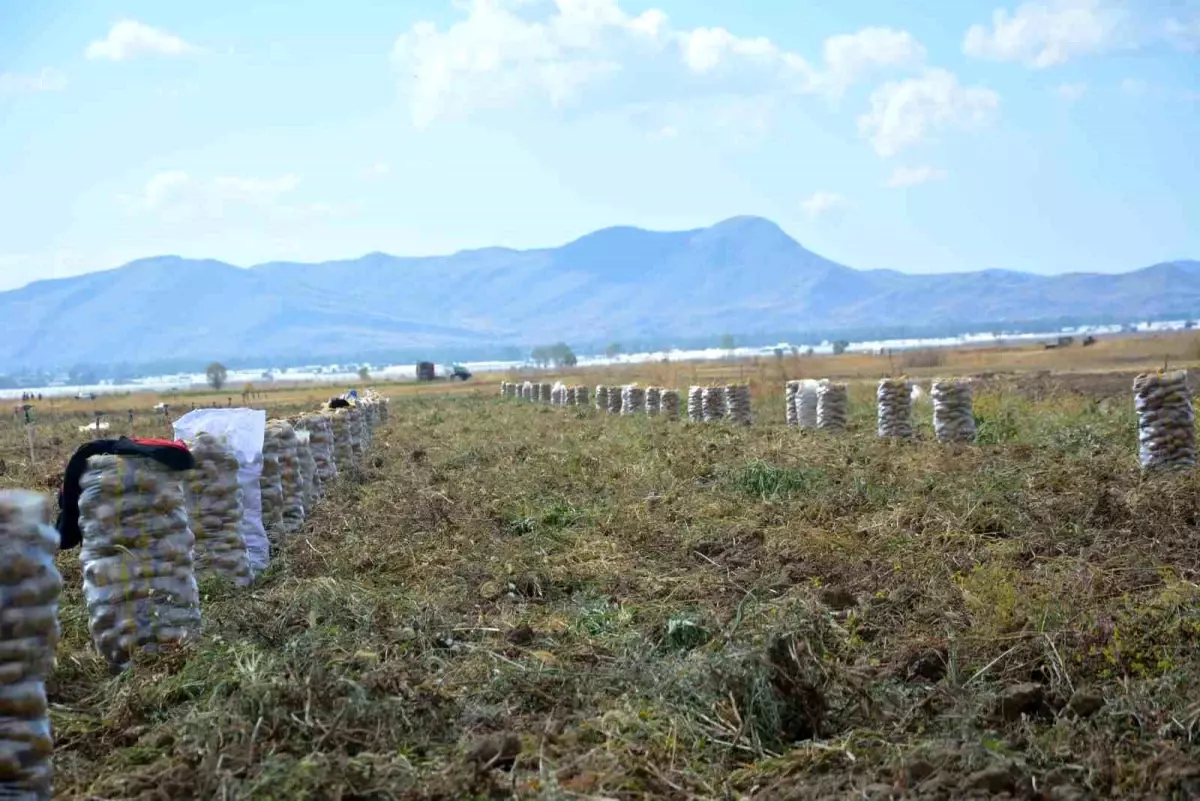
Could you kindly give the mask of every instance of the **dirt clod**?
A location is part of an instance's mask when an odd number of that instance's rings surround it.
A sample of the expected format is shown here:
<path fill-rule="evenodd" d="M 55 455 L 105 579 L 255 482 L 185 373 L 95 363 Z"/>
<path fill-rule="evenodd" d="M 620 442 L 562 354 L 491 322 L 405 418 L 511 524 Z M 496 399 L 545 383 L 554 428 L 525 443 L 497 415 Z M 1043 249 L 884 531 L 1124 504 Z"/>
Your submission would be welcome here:
<path fill-rule="evenodd" d="M 1096 693 L 1085 690 L 1077 690 L 1071 697 L 1068 706 L 1071 712 L 1081 718 L 1086 718 L 1096 713 L 1106 705 L 1104 697 Z"/>
<path fill-rule="evenodd" d="M 997 712 L 1004 720 L 1011 721 L 1019 720 L 1022 715 L 1032 716 L 1041 712 L 1044 704 L 1045 692 L 1041 684 L 1030 683 L 1023 683 L 1005 688 L 1001 693 L 997 705 Z"/>
<path fill-rule="evenodd" d="M 496 768 L 504 770 L 511 770 L 522 749 L 522 745 L 518 736 L 510 731 L 486 736 L 474 742 L 467 751 L 466 760 L 481 770 L 486 770 Z"/>

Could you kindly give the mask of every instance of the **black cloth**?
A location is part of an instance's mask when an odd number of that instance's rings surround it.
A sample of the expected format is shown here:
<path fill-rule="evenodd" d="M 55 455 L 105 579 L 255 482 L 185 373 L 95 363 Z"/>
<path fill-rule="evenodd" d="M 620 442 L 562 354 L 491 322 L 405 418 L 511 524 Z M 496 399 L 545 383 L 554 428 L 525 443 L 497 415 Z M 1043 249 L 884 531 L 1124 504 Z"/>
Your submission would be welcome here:
<path fill-rule="evenodd" d="M 329 408 L 333 409 L 342 408 L 348 408 L 352 405 L 345 398 L 334 398 L 329 401 Z"/>
<path fill-rule="evenodd" d="M 81 446 L 68 461 L 58 496 L 59 514 L 55 525 L 60 537 L 60 549 L 65 550 L 81 545 L 82 533 L 79 527 L 79 510 L 80 482 L 86 469 L 88 457 L 99 455 L 139 456 L 152 459 L 175 471 L 185 471 L 195 468 L 194 457 L 184 444 L 163 440 L 121 438 L 114 440 L 97 440 Z"/>

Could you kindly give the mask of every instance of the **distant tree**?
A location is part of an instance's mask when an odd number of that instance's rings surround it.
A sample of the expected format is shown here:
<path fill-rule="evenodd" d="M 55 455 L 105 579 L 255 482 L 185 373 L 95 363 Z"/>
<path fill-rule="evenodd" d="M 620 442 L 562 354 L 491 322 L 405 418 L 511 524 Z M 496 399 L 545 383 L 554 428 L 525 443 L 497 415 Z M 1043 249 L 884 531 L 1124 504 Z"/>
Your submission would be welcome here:
<path fill-rule="evenodd" d="M 368 368 L 364 366 L 359 369 L 357 373 L 360 381 L 367 382 L 371 380 L 370 372 L 369 372 Z"/>
<path fill-rule="evenodd" d="M 545 346 L 537 346 L 530 352 L 530 359 L 539 367 L 544 368 L 548 366 L 551 360 L 551 356 L 550 349 Z"/>
<path fill-rule="evenodd" d="M 206 369 L 206 376 L 208 384 L 215 390 L 220 390 L 226 383 L 228 376 L 228 372 L 225 366 L 218 362 L 212 362 Z"/>
<path fill-rule="evenodd" d="M 557 368 L 576 366 L 578 360 L 572 349 L 565 343 L 559 342 L 552 345 L 547 348 L 549 358 Z"/>
<path fill-rule="evenodd" d="M 839 355 L 844 354 L 848 348 L 850 343 L 845 340 L 838 340 L 833 343 L 833 355 Z"/>
<path fill-rule="evenodd" d="M 780 360 L 783 358 L 784 354 L 784 349 L 779 347 L 778 347 L 773 350 L 773 352 L 776 358 Z"/>
<path fill-rule="evenodd" d="M 610 359 L 621 353 L 622 347 L 620 343 L 613 342 L 606 346 L 605 351 L 606 357 Z"/>
<path fill-rule="evenodd" d="M 810 357 L 814 355 L 814 348 L 810 346 L 805 351 L 805 355 Z"/>
<path fill-rule="evenodd" d="M 721 349 L 728 351 L 733 351 L 736 346 L 735 338 L 730 334 L 724 334 L 721 339 Z"/>

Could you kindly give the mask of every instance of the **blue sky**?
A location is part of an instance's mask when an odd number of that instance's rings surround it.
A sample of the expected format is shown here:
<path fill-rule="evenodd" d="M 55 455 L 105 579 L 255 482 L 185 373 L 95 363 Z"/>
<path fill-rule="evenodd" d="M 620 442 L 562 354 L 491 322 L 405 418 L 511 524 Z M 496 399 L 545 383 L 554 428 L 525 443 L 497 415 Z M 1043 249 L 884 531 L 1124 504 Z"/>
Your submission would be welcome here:
<path fill-rule="evenodd" d="M 491 245 L 549 247 L 610 224 L 692 229 L 741 213 L 769 216 L 812 251 L 852 266 L 922 272 L 1004 268 L 1042 272 L 1127 270 L 1175 258 L 1200 258 L 1200 0 L 1049 0 L 1003 5 L 994 0 L 718 2 L 714 0 L 408 0 L 404 3 L 218 0 L 198 4 L 97 0 L 84 2 L 0 0 L 0 289 L 170 252 L 245 265 L 277 259 L 316 261 L 377 251 L 416 256 Z"/>

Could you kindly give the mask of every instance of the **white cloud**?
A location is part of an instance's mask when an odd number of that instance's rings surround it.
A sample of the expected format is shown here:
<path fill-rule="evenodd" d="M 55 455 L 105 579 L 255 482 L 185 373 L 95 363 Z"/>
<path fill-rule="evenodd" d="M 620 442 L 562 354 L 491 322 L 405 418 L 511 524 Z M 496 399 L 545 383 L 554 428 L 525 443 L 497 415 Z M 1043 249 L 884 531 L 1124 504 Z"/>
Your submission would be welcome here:
<path fill-rule="evenodd" d="M 174 35 L 133 20 L 123 20 L 114 24 L 104 39 L 93 41 L 86 47 L 85 54 L 87 59 L 122 61 L 145 55 L 155 55 L 176 56 L 198 52 L 199 49 Z"/>
<path fill-rule="evenodd" d="M 61 91 L 66 88 L 67 83 L 66 76 L 59 71 L 51 68 L 45 68 L 36 74 L 25 74 L 9 72 L 0 72 L 0 95 L 43 92 Z"/>
<path fill-rule="evenodd" d="M 832 192 L 818 191 L 801 202 L 801 209 L 808 218 L 813 219 L 832 211 L 844 208 L 848 205 L 848 201 L 842 196 Z"/>
<path fill-rule="evenodd" d="M 859 118 L 860 133 L 869 138 L 877 154 L 886 157 L 892 156 L 906 147 L 920 143 L 941 129 L 978 130 L 989 122 L 999 106 L 999 96 L 992 90 L 982 87 L 961 85 L 954 74 L 942 69 L 928 69 L 921 77 L 885 83 L 870 95 L 870 110 Z"/>
<path fill-rule="evenodd" d="M 1081 99 L 1085 94 L 1088 88 L 1087 83 L 1065 83 L 1056 87 L 1054 91 L 1063 100 L 1069 102 L 1075 102 Z"/>
<path fill-rule="evenodd" d="M 966 55 L 982 59 L 1023 63 L 1027 66 L 1040 69 L 1062 64 L 1076 57 L 1101 51 L 1115 45 L 1125 14 L 1112 0 L 1046 0 L 1046 2 L 1025 2 L 1012 13 L 1003 8 L 994 11 L 991 26 L 974 25 L 966 33 L 962 49 Z"/>
<path fill-rule="evenodd" d="M 943 180 L 948 177 L 948 173 L 942 169 L 930 166 L 905 167 L 901 166 L 895 169 L 887 184 L 888 188 L 905 188 L 930 182 Z"/>
<path fill-rule="evenodd" d="M 837 35 L 826 40 L 822 49 L 827 70 L 821 80 L 832 92 L 840 93 L 856 81 L 868 76 L 878 68 L 917 65 L 924 62 L 926 54 L 925 48 L 908 32 L 885 28 L 871 27 L 850 35 Z"/>
<path fill-rule="evenodd" d="M 1164 30 L 1167 37 L 1178 48 L 1187 52 L 1200 52 L 1200 16 L 1185 20 L 1174 18 L 1168 19 L 1164 25 Z"/>
<path fill-rule="evenodd" d="M 119 197 L 130 212 L 137 214 L 150 214 L 167 223 L 177 224 L 192 221 L 219 220 L 237 223 L 265 217 L 272 220 L 293 219 L 304 217 L 324 216 L 332 210 L 325 204 L 300 204 L 291 202 L 289 198 L 301 184 L 297 176 L 289 174 L 267 179 L 235 176 L 221 176 L 207 180 L 199 179 L 182 170 L 169 170 L 152 176 L 137 195 Z"/>
<path fill-rule="evenodd" d="M 604 89 L 625 103 L 697 94 L 794 92 L 837 94 L 879 69 L 921 64 L 926 50 L 908 32 L 871 27 L 850 35 L 835 36 L 825 42 L 822 68 L 813 67 L 802 55 L 783 49 L 766 37 L 742 37 L 720 27 L 673 30 L 664 12 L 652 8 L 636 16 L 621 9 L 619 0 L 466 0 L 464 18 L 442 31 L 430 22 L 420 22 L 397 39 L 391 55 L 416 126 L 427 127 L 439 119 L 536 100 L 559 108 L 579 101 L 585 91 Z"/>

